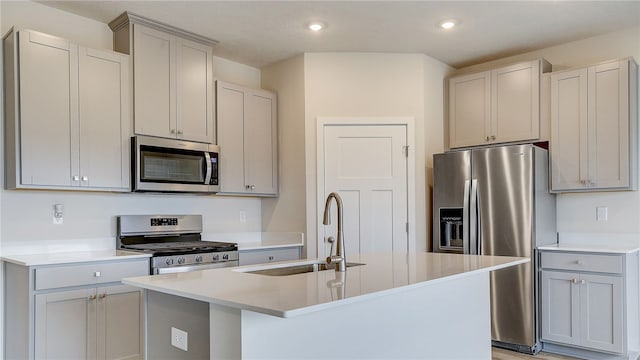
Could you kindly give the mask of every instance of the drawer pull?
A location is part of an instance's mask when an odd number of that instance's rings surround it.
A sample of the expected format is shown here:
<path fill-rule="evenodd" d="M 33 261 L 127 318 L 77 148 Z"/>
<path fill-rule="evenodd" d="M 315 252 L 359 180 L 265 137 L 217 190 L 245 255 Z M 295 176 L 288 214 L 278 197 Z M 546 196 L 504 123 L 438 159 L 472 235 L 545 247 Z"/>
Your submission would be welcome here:
<path fill-rule="evenodd" d="M 575 261 L 576 265 L 582 265 L 584 264 L 582 260 L 577 260 Z"/>
<path fill-rule="evenodd" d="M 100 271 L 96 271 L 95 273 L 94 271 L 94 277 L 99 277 L 101 276 L 101 272 Z"/>
<path fill-rule="evenodd" d="M 270 261 L 274 260 L 274 256 L 269 256 L 268 259 Z"/>

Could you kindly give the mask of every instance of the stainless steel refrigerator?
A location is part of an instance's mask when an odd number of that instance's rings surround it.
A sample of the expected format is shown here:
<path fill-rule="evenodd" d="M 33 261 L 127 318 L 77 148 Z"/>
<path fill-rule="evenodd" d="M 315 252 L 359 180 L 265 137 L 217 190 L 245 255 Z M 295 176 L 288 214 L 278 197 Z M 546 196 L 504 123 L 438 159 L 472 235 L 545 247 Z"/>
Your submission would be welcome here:
<path fill-rule="evenodd" d="M 555 196 L 548 192 L 548 154 L 546 150 L 533 145 L 527 144 L 448 152 L 434 155 L 433 224 L 433 251 L 473 254 L 529 257 L 531 262 L 491 273 L 491 305 L 492 341 L 494 345 L 508 348 L 527 353 L 537 353 L 540 349 L 539 332 L 538 297 L 536 247 L 556 242 L 556 225 Z"/>

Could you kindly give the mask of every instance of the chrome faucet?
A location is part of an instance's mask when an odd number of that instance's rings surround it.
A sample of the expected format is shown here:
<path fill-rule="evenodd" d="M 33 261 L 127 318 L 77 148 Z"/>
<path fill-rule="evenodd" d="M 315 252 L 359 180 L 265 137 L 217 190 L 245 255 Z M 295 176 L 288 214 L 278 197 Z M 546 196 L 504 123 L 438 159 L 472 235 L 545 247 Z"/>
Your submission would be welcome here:
<path fill-rule="evenodd" d="M 343 217 L 342 212 L 343 204 L 341 198 L 336 192 L 333 192 L 328 195 L 325 205 L 323 220 L 323 225 L 329 225 L 331 222 L 329 208 L 330 210 L 331 200 L 335 199 L 337 207 L 338 224 L 337 225 L 337 240 L 336 255 L 331 255 L 326 259 L 327 263 L 336 263 L 335 271 L 344 272 L 346 269 L 346 259 L 344 245 L 344 239 L 342 227 Z"/>

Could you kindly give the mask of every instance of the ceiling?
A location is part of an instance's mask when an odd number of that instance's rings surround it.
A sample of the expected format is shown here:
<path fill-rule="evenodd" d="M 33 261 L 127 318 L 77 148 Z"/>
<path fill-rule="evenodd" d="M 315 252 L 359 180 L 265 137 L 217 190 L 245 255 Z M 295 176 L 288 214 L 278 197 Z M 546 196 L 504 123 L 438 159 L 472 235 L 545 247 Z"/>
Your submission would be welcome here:
<path fill-rule="evenodd" d="M 423 53 L 457 68 L 627 28 L 640 26 L 640 1 L 347 1 L 49 1 L 40 3 L 102 22 L 108 23 L 123 12 L 128 11 L 218 40 L 214 53 L 218 56 L 259 68 L 304 52 L 345 52 Z M 460 24 L 452 30 L 446 31 L 439 28 L 437 23 L 448 18 L 455 18 Z M 316 19 L 327 24 L 326 29 L 316 33 L 307 29 L 306 24 Z"/>

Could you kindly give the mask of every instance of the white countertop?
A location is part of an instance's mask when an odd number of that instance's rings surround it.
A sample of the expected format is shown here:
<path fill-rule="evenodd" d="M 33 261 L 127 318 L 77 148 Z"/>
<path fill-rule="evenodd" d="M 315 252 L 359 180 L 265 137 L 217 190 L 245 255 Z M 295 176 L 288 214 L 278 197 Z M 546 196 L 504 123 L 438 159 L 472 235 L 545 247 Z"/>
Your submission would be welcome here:
<path fill-rule="evenodd" d="M 203 240 L 209 241 L 233 242 L 238 244 L 239 251 L 257 250 L 266 249 L 274 249 L 288 247 L 302 247 L 304 244 L 304 237 L 303 233 L 297 232 L 247 232 L 243 233 L 229 233 L 207 234 L 202 235 Z"/>
<path fill-rule="evenodd" d="M 92 251 L 72 252 L 57 252 L 38 254 L 33 254 L 13 255 L 0 257 L 0 260 L 23 266 L 54 265 L 54 264 L 75 263 L 81 262 L 104 261 L 129 259 L 142 258 L 148 258 L 152 255 L 136 252 L 117 250 L 111 250 Z"/>
<path fill-rule="evenodd" d="M 344 274 L 331 270 L 284 276 L 273 276 L 245 273 L 248 271 L 316 262 L 318 260 L 299 260 L 272 264 L 254 265 L 232 268 L 205 270 L 183 273 L 136 277 L 123 279 L 123 283 L 188 298 L 281 317 L 290 317 L 399 292 L 481 272 L 486 272 L 527 262 L 527 258 L 447 254 L 429 253 L 406 254 L 371 254 L 350 257 L 348 261 L 362 263 L 366 265 L 350 267 Z"/>
<path fill-rule="evenodd" d="M 617 234 L 607 233 L 574 233 L 560 232 L 558 243 L 550 245 L 539 246 L 537 250 L 546 251 L 565 251 L 582 252 L 603 253 L 624 254 L 633 253 L 640 250 L 640 234 L 630 233 L 621 233 Z"/>

